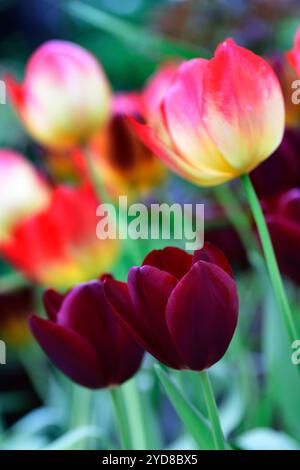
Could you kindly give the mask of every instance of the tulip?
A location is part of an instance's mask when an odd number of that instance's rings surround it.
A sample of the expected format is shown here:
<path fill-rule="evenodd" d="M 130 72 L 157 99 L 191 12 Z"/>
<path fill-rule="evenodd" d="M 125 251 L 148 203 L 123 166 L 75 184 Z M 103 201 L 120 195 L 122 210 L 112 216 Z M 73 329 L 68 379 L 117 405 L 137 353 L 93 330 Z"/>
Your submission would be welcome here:
<path fill-rule="evenodd" d="M 116 258 L 118 249 L 118 241 L 110 239 L 100 240 L 96 238 L 96 229 L 97 223 L 96 212 L 98 201 L 93 191 L 88 187 L 74 188 L 62 185 L 53 190 L 49 204 L 45 209 L 16 225 L 9 238 L 0 245 L 0 250 L 7 260 L 31 279 L 42 284 L 60 289 L 66 289 L 77 283 L 86 281 L 95 277 L 99 271 L 105 271 L 110 268 Z"/>
<path fill-rule="evenodd" d="M 279 147 L 270 158 L 263 163 L 251 173 L 251 179 L 260 198 L 268 198 L 275 197 L 288 190 L 295 187 L 300 186 L 300 161 L 299 157 L 300 139 L 300 130 L 296 128 L 286 128 L 283 140 Z"/>
<path fill-rule="evenodd" d="M 98 132 L 90 141 L 86 150 L 89 154 L 92 160 L 95 171 L 105 186 L 108 192 L 114 199 L 120 195 L 127 194 L 131 200 L 136 199 L 140 195 L 145 196 L 154 187 L 159 185 L 165 177 L 166 171 L 164 166 L 160 161 L 136 136 L 133 130 L 127 121 L 126 116 L 133 116 L 141 121 L 142 117 L 142 100 L 139 95 L 131 93 L 129 94 L 121 94 L 114 97 L 112 118 L 105 129 Z M 74 156 L 74 160 L 84 173 L 85 171 L 85 164 L 83 156 L 77 152 Z"/>
<path fill-rule="evenodd" d="M 299 249 L 300 237 L 300 189 L 293 188 L 279 196 L 277 199 L 264 202 L 264 208 L 267 222 L 273 244 L 282 273 L 300 285 L 300 273 L 299 269 L 300 263 Z"/>
<path fill-rule="evenodd" d="M 86 387 L 93 389 L 116 386 L 121 384 L 133 376 L 139 368 L 143 357 L 143 351 L 118 321 L 112 307 L 106 297 L 103 286 L 104 280 L 96 280 L 76 286 L 64 296 L 52 290 L 45 291 L 44 303 L 49 319 L 45 320 L 37 316 L 30 316 L 30 328 L 35 338 L 57 368 L 74 381 Z"/>
<path fill-rule="evenodd" d="M 30 162 L 26 160 L 23 156 L 13 151 L 2 149 L 0 153 L 0 242 L 7 238 L 14 224 L 47 206 L 50 196 L 50 190 L 47 184 L 38 173 Z"/>
<path fill-rule="evenodd" d="M 174 369 L 188 369 L 200 371 L 208 368 L 221 359 L 229 345 L 236 327 L 238 315 L 238 300 L 237 291 L 230 266 L 224 254 L 215 245 L 207 244 L 204 248 L 195 252 L 193 256 L 180 249 L 169 247 L 162 250 L 155 250 L 146 256 L 142 267 L 134 267 L 128 272 L 128 284 L 111 279 L 107 279 L 104 286 L 105 291 L 119 318 L 144 348 L 161 362 Z"/>
<path fill-rule="evenodd" d="M 299 77 L 300 75 L 300 27 L 299 27 L 295 35 L 294 44 L 294 46 L 292 50 L 287 53 L 287 58 L 290 64 L 295 70 L 297 73 Z"/>
<path fill-rule="evenodd" d="M 59 149 L 64 149 L 84 142 L 108 120 L 110 113 L 110 89 L 102 68 L 95 58 L 88 51 L 77 45 L 69 42 L 56 40 L 47 42 L 38 48 L 30 59 L 27 65 L 24 81 L 20 86 L 12 77 L 7 77 L 7 87 L 12 101 L 20 117 L 30 134 L 43 145 Z"/>
<path fill-rule="evenodd" d="M 164 124 L 163 132 L 158 133 L 154 127 L 146 126 L 132 120 L 133 126 L 143 142 L 147 144 L 168 166 L 180 175 L 198 185 L 209 186 L 220 184 L 247 173 L 271 155 L 281 142 L 284 129 L 284 102 L 282 92 L 277 77 L 266 61 L 248 50 L 235 44 L 233 40 L 229 39 L 219 45 L 212 60 L 194 59 L 182 64 L 165 95 L 161 107 L 161 120 Z"/>

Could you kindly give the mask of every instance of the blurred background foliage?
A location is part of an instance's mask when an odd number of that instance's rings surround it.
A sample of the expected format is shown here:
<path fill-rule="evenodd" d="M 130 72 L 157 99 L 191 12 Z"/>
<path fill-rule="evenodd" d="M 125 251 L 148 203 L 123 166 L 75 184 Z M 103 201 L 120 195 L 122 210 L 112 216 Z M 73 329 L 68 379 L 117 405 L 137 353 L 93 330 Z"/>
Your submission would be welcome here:
<path fill-rule="evenodd" d="M 298 0 L 93 0 L 86 2 L 58 0 L 0 0 L 0 77 L 9 70 L 22 80 L 26 62 L 31 53 L 44 41 L 54 38 L 66 39 L 80 44 L 95 54 L 102 63 L 115 91 L 139 90 L 158 64 L 164 60 L 211 55 L 216 45 L 225 37 L 233 37 L 238 43 L 264 55 L 270 55 L 275 51 L 285 51 L 291 47 L 295 31 L 300 22 L 300 4 Z M 290 349 L 279 320 L 267 280 L 264 285 L 248 270 L 239 273 L 239 285 L 242 314 L 238 332 L 227 356 L 230 363 L 223 361 L 212 370 L 217 393 L 222 399 L 220 411 L 226 435 L 232 436 L 236 446 L 244 448 L 300 448 L 300 411 L 299 388 L 294 367 L 286 368 L 287 361 L 282 356 L 282 351 Z M 0 448 L 58 448 L 112 448 L 117 445 L 113 429 L 112 411 L 105 391 L 94 394 L 71 384 L 47 363 L 36 345 L 26 341 L 26 333 L 21 342 L 8 346 L 7 366 L 0 367 Z M 150 369 L 152 362 L 148 357 L 143 371 L 139 375 L 139 384 L 145 400 L 145 411 L 153 448 L 194 448 L 194 440 L 185 432 L 170 403 L 161 393 L 157 377 Z M 0 316 L 4 317 L 4 296 L 10 295 L 10 285 L 22 287 L 11 307 L 18 317 L 14 331 L 2 330 L 18 339 L 16 332 L 25 323 L 28 312 L 36 308 L 36 298 L 40 299 L 40 287 L 27 291 L 26 282 L 2 260 L 0 266 Z M 42 165 L 38 149 L 26 133 L 8 103 L 0 106 L 0 146 L 19 150 L 38 165 Z M 179 377 L 174 373 L 177 386 L 188 394 L 195 406 L 203 410 L 203 402 L 191 373 L 185 372 Z M 198 190 L 183 182 L 175 197 L 182 201 L 189 189 L 189 198 L 194 199 Z M 295 288 L 290 286 L 295 308 L 298 304 Z M 93 423 L 86 408 L 93 406 Z M 90 7 L 97 9 L 97 15 Z"/>

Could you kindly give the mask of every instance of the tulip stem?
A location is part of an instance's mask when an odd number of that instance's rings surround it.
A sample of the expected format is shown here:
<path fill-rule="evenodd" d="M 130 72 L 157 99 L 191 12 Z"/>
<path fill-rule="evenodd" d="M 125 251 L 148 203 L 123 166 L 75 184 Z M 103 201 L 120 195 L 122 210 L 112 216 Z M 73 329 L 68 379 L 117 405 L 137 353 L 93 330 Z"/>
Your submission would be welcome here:
<path fill-rule="evenodd" d="M 281 309 L 291 343 L 292 343 L 298 338 L 297 331 L 287 297 L 285 289 L 278 265 L 270 235 L 264 216 L 260 203 L 252 183 L 248 174 L 244 174 L 241 178 L 249 203 L 259 234 L 265 258 L 265 260 L 276 297 Z"/>
<path fill-rule="evenodd" d="M 112 400 L 115 416 L 117 426 L 121 444 L 122 450 L 131 450 L 130 434 L 128 428 L 126 415 L 124 405 L 123 399 L 121 391 L 119 387 L 115 387 L 110 389 L 110 393 Z"/>
<path fill-rule="evenodd" d="M 99 202 L 110 202 L 110 198 L 107 193 L 95 169 L 95 166 L 92 158 L 90 154 L 88 149 L 84 146 L 83 145 L 82 150 L 83 154 L 85 163 L 86 171 L 93 189 L 97 197 Z"/>
<path fill-rule="evenodd" d="M 226 444 L 221 425 L 220 421 L 216 402 L 213 390 L 209 376 L 207 371 L 200 372 L 200 377 L 206 405 L 208 414 L 212 429 L 213 438 L 216 450 L 226 450 Z"/>
<path fill-rule="evenodd" d="M 123 383 L 122 388 L 123 396 L 128 419 L 128 423 L 131 434 L 131 439 L 134 450 L 145 450 L 149 449 L 147 432 L 146 423 L 144 418 L 143 407 L 141 392 L 139 391 L 136 378 L 133 378 L 124 384 Z"/>

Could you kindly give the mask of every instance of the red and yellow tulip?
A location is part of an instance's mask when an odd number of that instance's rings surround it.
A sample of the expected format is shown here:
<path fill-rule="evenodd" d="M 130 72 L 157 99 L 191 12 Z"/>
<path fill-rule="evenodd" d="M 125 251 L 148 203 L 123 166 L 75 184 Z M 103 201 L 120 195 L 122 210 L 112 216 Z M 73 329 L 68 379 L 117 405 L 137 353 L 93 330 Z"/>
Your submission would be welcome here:
<path fill-rule="evenodd" d="M 159 121 L 163 124 L 163 130 L 159 131 L 151 124 L 146 126 L 132 120 L 137 133 L 143 141 L 172 169 L 185 178 L 200 186 L 211 186 L 223 183 L 249 172 L 270 156 L 281 142 L 285 124 L 284 100 L 278 79 L 269 64 L 263 59 L 250 51 L 235 44 L 233 40 L 229 39 L 220 44 L 211 60 L 195 59 L 186 62 L 181 65 L 167 90 L 162 102 Z"/>

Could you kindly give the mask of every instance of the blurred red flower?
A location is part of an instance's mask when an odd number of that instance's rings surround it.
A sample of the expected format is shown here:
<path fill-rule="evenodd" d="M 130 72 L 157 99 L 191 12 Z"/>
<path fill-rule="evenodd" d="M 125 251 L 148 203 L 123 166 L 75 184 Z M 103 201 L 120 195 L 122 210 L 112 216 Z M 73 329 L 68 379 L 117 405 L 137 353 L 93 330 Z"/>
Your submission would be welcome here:
<path fill-rule="evenodd" d="M 42 284 L 61 289 L 69 288 L 79 282 L 83 282 L 97 277 L 98 273 L 106 271 L 110 268 L 117 255 L 118 241 L 109 239 L 105 240 L 99 240 L 96 235 L 96 228 L 97 224 L 96 211 L 99 202 L 90 187 L 84 186 L 78 188 L 61 185 L 53 190 L 49 204 L 46 208 L 16 224 L 11 231 L 9 236 L 0 246 L 0 251 L 10 263 L 22 271 L 30 278 Z"/>

